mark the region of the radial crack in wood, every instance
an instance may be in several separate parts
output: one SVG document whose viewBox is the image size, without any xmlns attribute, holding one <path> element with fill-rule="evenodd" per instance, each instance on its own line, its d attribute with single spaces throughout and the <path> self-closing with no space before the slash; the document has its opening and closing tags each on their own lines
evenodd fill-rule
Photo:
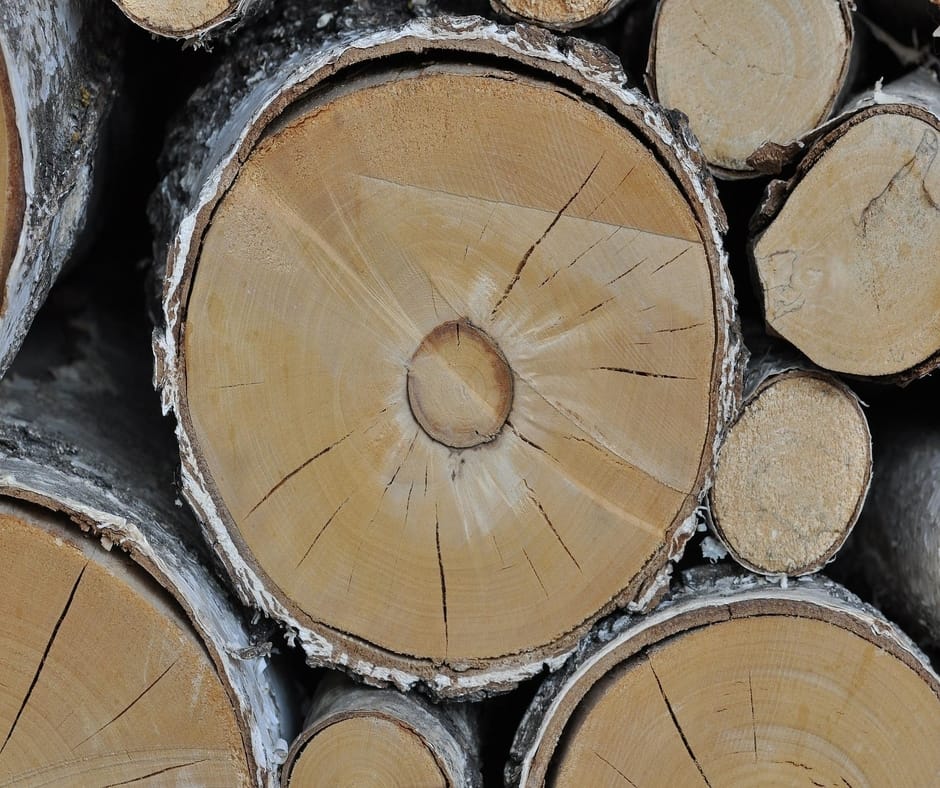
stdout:
<svg viewBox="0 0 940 788">
<path fill-rule="evenodd" d="M 157 344 L 157 354 L 178 370 L 185 389 L 168 388 L 192 453 L 190 497 L 226 535 L 223 555 L 236 576 L 258 578 L 240 589 L 280 617 L 344 649 L 324 651 L 315 637 L 305 642 L 314 661 L 342 660 L 374 681 L 427 682 L 436 693 L 463 694 L 506 685 L 547 658 L 559 658 L 601 611 L 634 599 L 684 543 L 734 391 L 736 351 L 727 276 L 719 251 L 712 201 L 700 202 L 701 177 L 684 148 L 666 146 L 655 110 L 601 71 L 562 67 L 548 38 L 519 39 L 479 20 L 462 20 L 460 37 L 446 20 L 417 24 L 340 52 L 363 62 L 354 75 L 334 82 L 270 83 L 271 96 L 289 90 L 293 103 L 259 111 L 266 121 L 240 144 L 237 167 L 205 207 L 198 242 L 170 247 L 189 284 L 165 293 L 170 345 Z M 372 59 L 401 51 L 414 38 L 455 51 L 433 63 L 402 61 L 391 71 Z M 570 85 L 602 95 L 607 111 L 577 97 Z M 169 305 L 185 292 L 185 308 Z"/>
<path fill-rule="evenodd" d="M 863 108 L 849 112 L 835 127 L 814 144 L 791 181 L 769 190 L 752 243 L 752 256 L 768 329 L 788 340 L 822 368 L 853 375 L 904 381 L 934 369 L 940 347 L 940 274 L 936 265 L 936 250 L 940 244 L 940 167 L 935 166 L 940 136 L 940 88 L 935 77 L 923 71 L 871 97 Z M 907 89 L 918 89 L 921 96 L 907 98 Z"/>
<path fill-rule="evenodd" d="M 797 579 L 787 590 L 752 576 L 727 576 L 715 571 L 699 570 L 685 576 L 685 587 L 649 617 L 609 622 L 586 640 L 564 672 L 548 679 L 537 694 L 518 732 L 506 784 L 569 786 L 602 785 L 659 786 L 790 785 L 809 781 L 817 785 L 931 785 L 940 773 L 940 755 L 932 744 L 940 733 L 940 680 L 911 641 L 875 612 L 831 581 L 814 578 Z"/>
<path fill-rule="evenodd" d="M 658 5 L 647 72 L 653 96 L 665 105 L 685 112 L 706 156 L 718 176 L 726 177 L 754 176 L 763 171 L 778 172 L 782 162 L 758 160 L 763 145 L 780 152 L 830 117 L 848 78 L 854 34 L 850 3 L 839 0 L 748 0 L 731 4 L 720 0 L 664 0 Z"/>
</svg>

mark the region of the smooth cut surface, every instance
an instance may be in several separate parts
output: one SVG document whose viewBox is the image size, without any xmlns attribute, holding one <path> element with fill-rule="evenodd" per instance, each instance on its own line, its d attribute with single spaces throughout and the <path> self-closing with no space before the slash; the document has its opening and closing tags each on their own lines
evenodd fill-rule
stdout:
<svg viewBox="0 0 940 788">
<path fill-rule="evenodd" d="M 447 788 L 448 784 L 434 757 L 419 736 L 403 725 L 379 716 L 355 716 L 329 725 L 315 735 L 306 745 L 294 762 L 287 785 L 293 788 L 306 788 L 314 786 L 334 786 L 338 788 Z"/>
<path fill-rule="evenodd" d="M 204 27 L 232 9 L 236 4 L 230 0 L 114 0 L 119 8 L 133 21 L 151 31 L 170 36 L 182 36 Z"/>
<path fill-rule="evenodd" d="M 18 247 L 24 207 L 22 157 L 14 107 L 4 58 L 0 52 L 0 191 L 0 255 L 0 291 L 4 291 L 7 277 Z"/>
<path fill-rule="evenodd" d="M 96 541 L 80 541 L 55 520 L 23 518 L 0 513 L 0 570 L 4 591 L 0 604 L 0 783 L 39 785 L 122 785 L 127 783 L 249 786 L 251 780 L 235 714 L 219 678 L 202 644 L 152 581 L 122 557 L 107 554 Z"/>
<path fill-rule="evenodd" d="M 897 375 L 932 356 L 940 347 L 940 268 L 937 264 L 937 251 L 940 247 L 940 167 L 935 166 L 938 148 L 938 130 L 919 118 L 880 111 L 852 125 L 826 150 L 795 187 L 780 212 L 754 245 L 754 261 L 763 294 L 766 324 L 797 347 L 819 366 L 839 372 L 869 376 Z"/>
<path fill-rule="evenodd" d="M 789 143 L 828 118 L 847 72 L 851 40 L 839 1 L 830 0 L 663 0 L 659 7 L 653 42 L 654 52 L 651 73 L 659 102 L 685 112 L 709 162 L 725 170 L 746 172 L 751 169 L 746 160 L 763 142 Z"/>
<path fill-rule="evenodd" d="M 940 779 L 940 700 L 930 686 L 901 660 L 855 634 L 822 620 L 776 615 L 736 619 L 706 626 L 674 637 L 623 664 L 597 684 L 583 700 L 555 755 L 556 767 L 547 783 L 558 786 L 711 786 L 715 788 L 779 785 L 872 786 L 936 785 Z"/>
<path fill-rule="evenodd" d="M 506 9 L 513 16 L 557 29 L 568 29 L 581 26 L 603 14 L 610 8 L 617 4 L 616 0 L 500 0 L 499 5 Z"/>
<path fill-rule="evenodd" d="M 871 439 L 866 419 L 853 395 L 821 377 L 798 373 L 779 376 L 750 400 L 722 446 L 711 495 L 713 514 L 725 543 L 750 567 L 766 573 L 797 574 L 818 569 L 836 550 L 857 518 L 871 475 Z"/>
<path fill-rule="evenodd" d="M 552 643 L 609 604 L 649 564 L 661 560 L 672 529 L 690 512 L 712 449 L 716 346 L 714 280 L 692 210 L 668 174 L 639 140 L 603 112 L 551 85 L 484 69 L 443 66 L 364 79 L 297 111 L 254 150 L 212 217 L 194 276 L 185 330 L 186 395 L 196 447 L 244 549 L 299 614 L 400 654 L 443 660 L 496 658 Z M 499 347 L 514 375 L 509 420 L 494 441 L 457 451 L 431 438 L 411 414 L 406 377 L 414 351 L 436 326 L 468 320 Z"/>
</svg>

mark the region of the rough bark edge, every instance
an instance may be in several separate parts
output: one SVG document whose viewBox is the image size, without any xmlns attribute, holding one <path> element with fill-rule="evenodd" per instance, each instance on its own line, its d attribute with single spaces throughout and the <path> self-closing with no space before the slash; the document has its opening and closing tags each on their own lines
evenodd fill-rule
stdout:
<svg viewBox="0 0 940 788">
<path fill-rule="evenodd" d="M 883 88 L 880 83 L 851 102 L 844 111 L 806 136 L 798 145 L 800 149 L 808 148 L 789 180 L 773 180 L 766 186 L 760 205 L 751 220 L 747 249 L 753 285 L 759 302 L 762 314 L 766 314 L 763 286 L 757 271 L 755 249 L 764 233 L 780 213 L 788 200 L 810 170 L 849 129 L 870 117 L 880 114 L 896 114 L 914 117 L 932 126 L 940 133 L 940 80 L 934 71 L 925 67 L 916 70 Z M 905 385 L 934 371 L 940 364 L 940 347 L 935 352 L 906 370 L 879 376 L 837 373 L 849 379 L 879 383 Z M 773 328 L 765 323 L 765 329 L 770 336 L 777 336 Z"/>
<path fill-rule="evenodd" d="M 872 482 L 873 447 L 871 435 L 861 401 L 853 390 L 835 376 L 810 364 L 797 354 L 782 347 L 768 344 L 759 351 L 750 355 L 745 373 L 743 401 L 738 415 L 726 432 L 726 437 L 744 415 L 749 404 L 765 390 L 786 378 L 801 376 L 816 378 L 839 390 L 853 405 L 868 434 L 867 455 L 867 476 L 855 507 L 838 538 L 814 561 L 791 572 L 783 573 L 770 571 L 743 558 L 724 535 L 712 499 L 712 491 L 709 492 L 707 515 L 706 519 L 710 530 L 718 539 L 723 547 L 740 566 L 754 573 L 772 578 L 789 577 L 799 577 L 816 573 L 833 561 L 851 535 L 864 507 Z"/>
<path fill-rule="evenodd" d="M 332 724 L 355 717 L 378 717 L 406 728 L 421 740 L 432 755 L 451 788 L 482 788 L 479 721 L 476 708 L 468 704 L 441 706 L 434 705 L 415 694 L 404 695 L 394 690 L 369 688 L 356 684 L 336 673 L 324 676 L 316 690 L 303 732 L 294 740 L 283 768 L 281 786 L 287 788 L 293 763 L 313 737 Z"/>
<path fill-rule="evenodd" d="M 940 513 L 936 494 L 939 487 L 940 435 L 936 427 L 927 428 L 909 421 L 882 434 L 875 460 L 878 471 L 869 502 L 846 550 L 846 571 L 857 571 L 870 588 L 875 601 L 907 627 L 927 646 L 940 653 Z"/>
<path fill-rule="evenodd" d="M 230 32 L 251 19 L 262 14 L 270 8 L 273 0 L 230 0 L 228 8 L 217 16 L 193 28 L 181 29 L 170 29 L 148 24 L 143 20 L 128 11 L 121 0 L 112 0 L 118 8 L 131 22 L 154 35 L 195 44 L 197 46 L 208 46 L 211 40 L 224 31 Z"/>
<path fill-rule="evenodd" d="M 940 699 L 940 680 L 926 657 L 906 635 L 877 611 L 831 580 L 819 575 L 800 578 L 788 583 L 731 571 L 726 567 L 701 567 L 684 572 L 681 584 L 667 601 L 646 617 L 628 616 L 612 617 L 602 622 L 584 639 L 563 670 L 547 679 L 537 692 L 518 729 L 504 774 L 506 786 L 543 785 L 551 758 L 570 717 L 594 684 L 613 668 L 649 646 L 677 634 L 714 623 L 756 615 L 772 615 L 804 617 L 833 624 L 864 639 L 900 660 L 920 677 Z"/>
<path fill-rule="evenodd" d="M 491 9 L 502 18 L 537 25 L 558 32 L 565 32 L 584 27 L 590 27 L 606 25 L 628 8 L 642 0 L 605 0 L 601 3 L 596 4 L 597 8 L 594 12 L 578 15 L 572 14 L 566 19 L 551 19 L 545 16 L 528 15 L 510 7 L 513 0 L 490 0 Z"/>
<path fill-rule="evenodd" d="M 20 143 L 24 200 L 19 242 L 4 284 L 0 320 L 0 375 L 8 368 L 49 289 L 79 241 L 96 184 L 100 140 L 115 93 L 116 71 L 121 59 L 121 45 L 111 17 L 91 0 L 52 0 L 41 7 L 31 0 L 5 0 L 0 6 L 0 55 L 6 63 Z"/>
<path fill-rule="evenodd" d="M 198 527 L 173 497 L 172 475 L 151 458 L 163 448 L 131 410 L 121 404 L 133 400 L 133 393 L 112 376 L 132 365 L 120 354 L 111 355 L 109 343 L 118 332 L 110 332 L 108 342 L 95 329 L 78 349 L 78 359 L 62 361 L 62 332 L 75 328 L 58 321 L 45 345 L 28 347 L 18 360 L 34 367 L 36 374 L 15 366 L 0 387 L 0 495 L 29 502 L 63 514 L 81 528 L 96 535 L 108 551 L 116 544 L 175 598 L 199 635 L 231 700 L 240 725 L 249 773 L 258 785 L 276 786 L 278 769 L 288 749 L 283 730 L 290 716 L 286 685 L 268 660 L 272 644 L 264 642 L 267 630 L 249 625 L 247 615 L 207 567 L 208 551 L 197 542 Z M 146 373 L 139 379 L 146 386 Z"/>
<path fill-rule="evenodd" d="M 712 266 L 718 351 L 712 373 L 714 407 L 710 419 L 711 459 L 703 465 L 698 487 L 700 504 L 711 482 L 711 473 L 726 425 L 735 412 L 740 390 L 740 341 L 736 321 L 733 288 L 721 239 L 727 225 L 715 189 L 694 139 L 679 115 L 663 112 L 638 93 L 627 88 L 621 67 L 606 50 L 575 39 L 559 40 L 541 30 L 524 26 L 505 28 L 477 17 L 416 19 L 396 28 L 348 34 L 316 53 L 296 49 L 276 68 L 270 58 L 256 75 L 242 74 L 251 92 L 219 110 L 219 101 L 210 110 L 219 125 L 211 137 L 197 135 L 196 149 L 203 148 L 204 160 L 186 164 L 164 181 L 152 207 L 156 228 L 179 228 L 173 237 L 157 243 L 155 256 L 158 268 L 166 260 L 161 318 L 154 333 L 155 385 L 162 390 L 163 411 L 176 414 L 184 496 L 195 510 L 242 600 L 287 625 L 289 637 L 301 644 L 310 664 L 339 667 L 379 686 L 392 685 L 406 691 L 418 686 L 436 697 L 480 697 L 508 690 L 545 669 L 558 669 L 592 622 L 623 605 L 639 611 L 655 603 L 670 583 L 671 561 L 678 559 L 697 527 L 698 510 L 692 500 L 635 581 L 583 623 L 543 648 L 467 664 L 449 665 L 393 653 L 317 622 L 305 624 L 262 581 L 259 570 L 243 556 L 226 527 L 216 493 L 205 475 L 189 435 L 191 428 L 184 394 L 185 370 L 181 342 L 185 310 L 198 244 L 216 203 L 269 120 L 314 85 L 346 67 L 391 54 L 456 52 L 501 57 L 574 85 L 589 99 L 603 103 L 613 115 L 629 125 L 632 112 L 645 122 L 645 141 L 661 156 L 670 155 L 674 162 L 668 168 L 695 213 Z M 223 73 L 222 84 L 234 77 Z"/>
<path fill-rule="evenodd" d="M 833 92 L 822 115 L 818 118 L 816 127 L 808 130 L 806 134 L 794 140 L 782 143 L 767 141 L 755 150 L 746 160 L 749 169 L 740 170 L 727 168 L 718 164 L 709 163 L 709 167 L 715 177 L 725 180 L 741 180 L 777 174 L 797 157 L 806 144 L 806 137 L 815 133 L 833 114 L 842 103 L 851 87 L 852 75 L 857 71 L 861 58 L 860 38 L 855 35 L 854 20 L 855 6 L 853 0 L 834 0 L 839 4 L 846 30 L 848 40 L 842 67 Z M 648 92 L 654 101 L 659 101 L 655 77 L 656 68 L 657 36 L 661 10 L 667 0 L 663 0 L 657 6 L 650 40 L 649 53 L 644 79 Z"/>
</svg>

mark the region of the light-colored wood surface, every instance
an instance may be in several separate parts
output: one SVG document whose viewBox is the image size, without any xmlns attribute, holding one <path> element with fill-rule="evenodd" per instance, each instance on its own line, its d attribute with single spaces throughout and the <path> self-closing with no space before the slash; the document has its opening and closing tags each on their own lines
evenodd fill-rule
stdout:
<svg viewBox="0 0 940 788">
<path fill-rule="evenodd" d="M 844 541 L 859 514 L 871 479 L 871 439 L 866 418 L 854 394 L 829 376 L 793 371 L 771 377 L 745 405 L 741 416 L 730 429 L 721 450 L 710 497 L 713 523 L 734 557 L 750 569 L 764 573 L 796 575 L 820 569 Z"/>
<path fill-rule="evenodd" d="M 490 0 L 496 10 L 511 17 L 556 30 L 567 30 L 583 26 L 597 19 L 620 5 L 624 5 L 630 0 Z"/>
<path fill-rule="evenodd" d="M 934 691 L 909 667 L 862 637 L 826 622 L 795 617 L 758 616 L 717 623 L 680 635 L 641 654 L 605 678 L 582 703 L 578 718 L 565 733 L 551 785 L 561 786 L 674 786 L 863 785 L 891 786 L 934 785 L 940 780 L 940 752 L 934 744 L 940 736 L 940 701 Z"/>
<path fill-rule="evenodd" d="M 742 0 L 732 3 L 721 0 L 664 0 L 660 3 L 654 28 L 649 69 L 652 91 L 661 103 L 685 112 L 706 156 L 719 175 L 745 175 L 753 172 L 747 159 L 765 142 L 785 144 L 796 140 L 829 117 L 848 73 L 853 36 L 850 13 L 842 0 Z"/>
<path fill-rule="evenodd" d="M 0 53 L 0 282 L 4 284 L 18 246 L 24 207 L 22 159 L 14 106 L 4 58 Z"/>
<path fill-rule="evenodd" d="M 189 625 L 166 595 L 125 557 L 107 554 L 96 540 L 82 540 L 45 512 L 18 507 L 0 513 L 0 573 L 5 587 L 0 606 L 0 782 L 33 785 L 194 784 L 220 786 L 251 785 L 251 779 L 235 713 L 210 659 Z"/>
<path fill-rule="evenodd" d="M 339 788 L 408 788 L 420 786 L 424 788 L 444 788 L 448 785 L 436 761 L 423 742 L 415 733 L 397 722 L 376 716 L 356 716 L 339 721 L 326 727 L 308 742 L 294 763 L 289 784 L 292 788 L 313 788 L 317 786 L 335 786 Z"/>
<path fill-rule="evenodd" d="M 210 25 L 215 21 L 230 14 L 234 15 L 236 3 L 231 0 L 114 0 L 118 7 L 135 23 L 157 34 L 172 37 L 185 37 Z"/>
<path fill-rule="evenodd" d="M 493 658 L 546 645 L 597 613 L 634 581 L 691 509 L 711 456 L 717 345 L 714 277 L 693 212 L 669 175 L 641 142 L 607 115 L 552 84 L 485 69 L 443 66 L 366 78 L 299 108 L 255 148 L 221 202 L 206 232 L 186 314 L 185 349 L 187 395 L 192 434 L 244 551 L 300 614 L 394 652 L 450 662 Z M 430 437 L 414 418 L 406 393 L 409 364 L 428 333 L 457 319 L 468 321 L 497 345 L 513 374 L 513 399 L 508 419 L 494 440 L 457 451 Z"/>
<path fill-rule="evenodd" d="M 822 151 L 792 187 L 780 211 L 753 244 L 753 259 L 763 298 L 767 327 L 791 342 L 819 366 L 840 372 L 873 377 L 897 375 L 925 361 L 940 349 L 940 272 L 935 261 L 940 242 L 940 167 L 935 166 L 940 135 L 936 119 L 917 109 L 898 105 L 862 111 L 818 143 Z"/>
</svg>

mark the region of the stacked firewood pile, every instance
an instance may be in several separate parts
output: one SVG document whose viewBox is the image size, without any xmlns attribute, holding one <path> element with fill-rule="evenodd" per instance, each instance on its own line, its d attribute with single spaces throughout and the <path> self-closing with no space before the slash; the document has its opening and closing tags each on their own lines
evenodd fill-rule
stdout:
<svg viewBox="0 0 940 788">
<path fill-rule="evenodd" d="M 932 372 L 940 363 L 940 68 L 932 38 L 940 13 L 932 2 L 554 0 L 301 2 L 297 0 L 8 0 L 0 10 L 0 372 L 0 784 L 35 785 L 535 786 L 940 785 L 940 560 L 940 430 Z"/>
</svg>

